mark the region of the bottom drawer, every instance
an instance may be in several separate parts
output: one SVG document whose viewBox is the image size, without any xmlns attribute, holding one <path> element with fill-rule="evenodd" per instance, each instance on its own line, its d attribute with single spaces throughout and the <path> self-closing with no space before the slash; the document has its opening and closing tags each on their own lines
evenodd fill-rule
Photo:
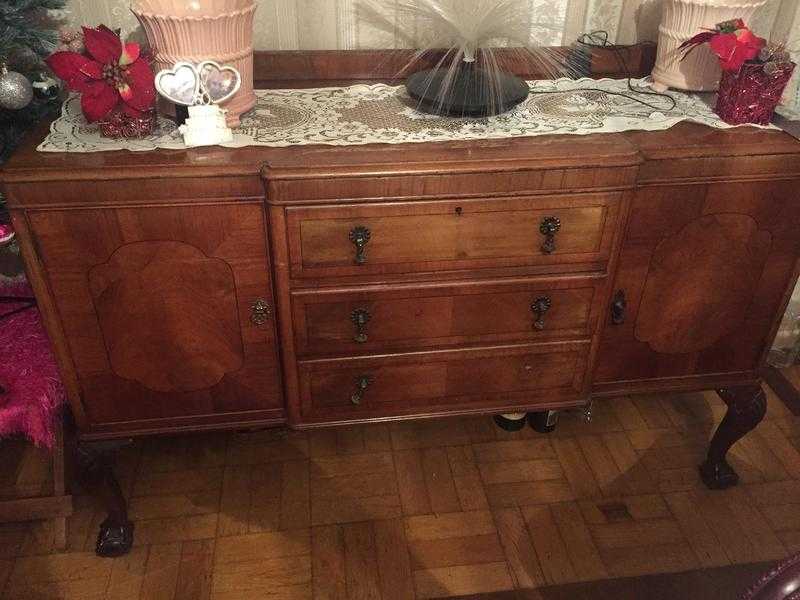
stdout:
<svg viewBox="0 0 800 600">
<path fill-rule="evenodd" d="M 299 363 L 301 415 L 302 422 L 334 422 L 383 417 L 434 414 L 442 412 L 489 412 L 495 409 L 539 405 L 576 404 L 585 398 L 586 374 L 590 342 L 583 341 L 446 351 L 424 352 L 378 357 L 307 361 Z"/>
</svg>

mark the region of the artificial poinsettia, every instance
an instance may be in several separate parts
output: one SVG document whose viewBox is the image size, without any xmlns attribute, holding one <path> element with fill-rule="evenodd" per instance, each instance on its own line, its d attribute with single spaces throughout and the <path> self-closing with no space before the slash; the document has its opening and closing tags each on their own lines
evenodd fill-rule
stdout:
<svg viewBox="0 0 800 600">
<path fill-rule="evenodd" d="M 154 75 L 138 44 L 132 43 L 123 44 L 118 34 L 101 24 L 95 29 L 83 27 L 85 54 L 66 51 L 56 52 L 47 59 L 48 64 L 55 74 L 65 82 L 69 89 L 81 93 L 81 108 L 88 122 L 102 120 L 118 108 L 134 118 L 154 108 L 155 98 Z"/>
<path fill-rule="evenodd" d="M 766 40 L 754 34 L 741 19 L 735 19 L 718 24 L 713 30 L 705 31 L 696 35 L 682 44 L 679 48 L 687 50 L 685 56 L 700 44 L 708 43 L 713 52 L 719 57 L 722 69 L 726 71 L 738 71 L 744 63 L 757 59 L 762 48 L 766 47 Z"/>
</svg>

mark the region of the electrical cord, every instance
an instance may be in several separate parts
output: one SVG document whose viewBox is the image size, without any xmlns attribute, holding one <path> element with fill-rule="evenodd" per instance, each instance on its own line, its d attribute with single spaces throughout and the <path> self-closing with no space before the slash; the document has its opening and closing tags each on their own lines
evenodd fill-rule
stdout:
<svg viewBox="0 0 800 600">
<path fill-rule="evenodd" d="M 581 91 L 593 91 L 609 95 L 622 97 L 641 104 L 653 110 L 663 112 L 669 112 L 677 108 L 677 101 L 671 95 L 642 89 L 633 85 L 633 77 L 628 68 L 623 53 L 623 47 L 609 43 L 609 32 L 602 30 L 597 30 L 590 32 L 584 33 L 576 39 L 576 44 L 590 48 L 604 48 L 611 49 L 622 71 L 627 77 L 627 88 L 633 94 L 656 97 L 669 101 L 669 108 L 652 104 L 634 96 L 620 92 L 613 92 L 593 87 L 581 88 Z M 563 91 L 535 90 L 535 93 L 563 93 Z"/>
</svg>

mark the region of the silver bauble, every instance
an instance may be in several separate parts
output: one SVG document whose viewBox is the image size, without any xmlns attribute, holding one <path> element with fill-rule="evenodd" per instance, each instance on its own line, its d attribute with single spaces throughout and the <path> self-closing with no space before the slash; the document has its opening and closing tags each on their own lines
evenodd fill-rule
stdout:
<svg viewBox="0 0 800 600">
<path fill-rule="evenodd" d="M 31 82 L 23 75 L 17 72 L 9 71 L 0 75 L 0 108 L 11 110 L 19 110 L 26 107 L 31 101 L 33 97 L 33 88 Z"/>
</svg>

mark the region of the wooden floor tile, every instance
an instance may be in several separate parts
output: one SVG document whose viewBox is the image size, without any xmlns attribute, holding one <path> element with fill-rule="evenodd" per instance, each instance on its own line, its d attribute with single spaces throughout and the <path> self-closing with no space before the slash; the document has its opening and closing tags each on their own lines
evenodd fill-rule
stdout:
<svg viewBox="0 0 800 600">
<path fill-rule="evenodd" d="M 559 480 L 549 480 L 547 481 L 524 482 L 490 485 L 485 486 L 487 498 L 490 506 L 494 508 L 535 505 L 569 501 L 575 499 L 576 495 L 568 482 Z"/>
<path fill-rule="evenodd" d="M 376 559 L 378 567 L 381 596 L 382 600 L 413 600 L 414 596 L 413 581 L 404 523 L 402 519 L 393 519 L 389 520 L 377 521 L 373 524 L 374 529 L 376 553 Z"/>
<path fill-rule="evenodd" d="M 551 505 L 552 514 L 561 537 L 563 541 L 577 577 L 584 580 L 594 580 L 608 577 L 608 574 L 581 514 L 582 513 L 575 502 Z"/>
<path fill-rule="evenodd" d="M 173 495 L 185 493 L 217 490 L 221 488 L 223 480 L 223 468 L 213 468 L 211 469 L 191 469 L 165 472 L 155 471 L 144 471 L 137 477 L 133 492 L 133 496 L 162 495 Z"/>
<path fill-rule="evenodd" d="M 141 600 L 170 600 L 174 597 L 179 574 L 182 543 L 173 543 L 171 544 L 158 544 L 151 546 L 146 565 L 144 577 L 141 586 Z"/>
<path fill-rule="evenodd" d="M 280 529 L 297 529 L 310 527 L 311 518 L 309 470 L 309 462 L 305 460 L 281 462 L 282 471 L 280 501 Z"/>
<path fill-rule="evenodd" d="M 655 520 L 631 521 L 621 521 L 613 523 L 594 525 L 590 525 L 591 536 L 599 548 L 603 549 L 626 548 L 632 548 L 675 544 L 679 544 L 686 541 L 676 521 L 672 519 L 653 519 Z"/>
<path fill-rule="evenodd" d="M 564 472 L 558 460 L 554 459 L 540 459 L 536 460 L 512 461 L 480 463 L 480 472 L 482 480 L 487 484 L 495 484 L 512 483 L 528 481 L 538 481 L 564 478 Z"/>
<path fill-rule="evenodd" d="M 404 516 L 405 515 L 427 514 L 432 512 L 431 502 L 428 493 L 425 475 L 422 464 L 422 451 L 418 449 L 397 451 L 394 455 L 394 462 L 396 466 L 396 477 Z"/>
<path fill-rule="evenodd" d="M 507 508 L 503 509 L 496 509 L 493 513 L 498 533 L 513 580 L 516 588 L 528 588 L 537 587 L 544 584 L 545 580 L 537 555 L 530 538 L 527 527 L 519 508 Z"/>
<path fill-rule="evenodd" d="M 225 565 L 240 562 L 256 562 L 264 558 L 279 558 L 311 554 L 311 541 L 310 530 L 301 530 L 274 532 L 216 539 L 215 556 L 215 569 Z"/>
<path fill-rule="evenodd" d="M 347 600 L 346 567 L 346 560 L 343 529 L 341 525 L 315 526 L 312 531 L 312 548 L 313 596 L 316 600 Z"/>
<path fill-rule="evenodd" d="M 114 559 L 106 593 L 106 597 L 110 600 L 114 599 L 125 600 L 139 600 L 147 569 L 147 565 L 150 552 L 150 546 L 140 547 L 134 547 L 128 555 Z"/>
<path fill-rule="evenodd" d="M 722 547 L 720 541 L 697 509 L 695 496 L 690 491 L 664 495 L 666 500 L 682 531 L 703 567 L 723 566 L 731 563 Z"/>
<path fill-rule="evenodd" d="M 413 516 L 405 518 L 406 530 L 409 543 L 418 540 L 428 540 L 443 539 L 451 537 L 467 537 L 471 535 L 483 535 L 496 533 L 493 517 L 489 511 L 472 511 L 438 515 Z"/>
<path fill-rule="evenodd" d="M 211 514 L 194 516 L 146 520 L 135 522 L 135 530 L 134 541 L 135 545 L 159 544 L 166 544 L 174 542 L 191 540 L 210 539 L 216 537 L 218 514 Z"/>
<path fill-rule="evenodd" d="M 455 486 L 446 451 L 444 448 L 426 448 L 422 453 L 422 465 L 427 489 L 431 504 L 431 508 L 434 513 L 444 513 L 461 511 L 461 506 Z"/>
<path fill-rule="evenodd" d="M 697 561 L 690 546 L 684 543 L 640 547 L 630 547 L 610 548 L 601 550 L 602 559 L 610 574 L 615 577 L 629 577 L 652 573 L 661 573 L 685 571 L 696 567 Z"/>
<path fill-rule="evenodd" d="M 583 453 L 577 441 L 571 438 L 554 438 L 553 443 L 558 459 L 577 498 L 589 498 L 601 496 L 600 488 L 591 469 L 587 463 Z"/>
<path fill-rule="evenodd" d="M 558 584 L 577 580 L 578 576 L 569 557 L 568 551 L 559 531 L 551 509 L 548 505 L 539 507 L 529 507 L 522 510 L 523 516 L 540 564 L 545 580 L 549 584 Z"/>
<path fill-rule="evenodd" d="M 347 524 L 342 526 L 345 551 L 345 570 L 348 593 L 349 597 L 367 600 L 381 600 L 380 578 L 376 556 L 375 536 L 372 523 L 368 522 Z"/>
<path fill-rule="evenodd" d="M 485 593 L 513 589 L 513 582 L 505 562 L 458 566 L 416 571 L 413 575 L 417 598 L 422 599 Z"/>
<path fill-rule="evenodd" d="M 79 579 L 108 579 L 111 573 L 113 562 L 99 558 L 92 553 L 67 553 L 40 556 L 22 557 L 16 560 L 7 584 L 8 587 L 17 588 L 24 587 L 27 583 L 36 582 L 42 583 L 67 581 Z"/>
<path fill-rule="evenodd" d="M 462 537 L 452 537 L 428 540 L 413 540 L 409 545 L 412 569 L 417 570 L 441 567 L 504 561 L 505 557 L 497 533 Z"/>
<path fill-rule="evenodd" d="M 545 438 L 535 438 L 526 440 L 503 441 L 474 444 L 474 450 L 477 463 L 488 463 L 514 461 L 523 461 L 537 459 L 548 459 L 555 458 L 555 454 L 549 440 Z"/>
<path fill-rule="evenodd" d="M 461 510 L 465 511 L 484 510 L 488 508 L 488 502 L 479 470 L 475 459 L 473 450 L 471 446 L 455 446 L 447 448 L 448 458 L 457 495 L 459 499 Z"/>
<path fill-rule="evenodd" d="M 184 542 L 182 547 L 174 600 L 209 600 L 211 596 L 213 571 L 214 553 L 215 540 L 201 540 Z"/>
</svg>

